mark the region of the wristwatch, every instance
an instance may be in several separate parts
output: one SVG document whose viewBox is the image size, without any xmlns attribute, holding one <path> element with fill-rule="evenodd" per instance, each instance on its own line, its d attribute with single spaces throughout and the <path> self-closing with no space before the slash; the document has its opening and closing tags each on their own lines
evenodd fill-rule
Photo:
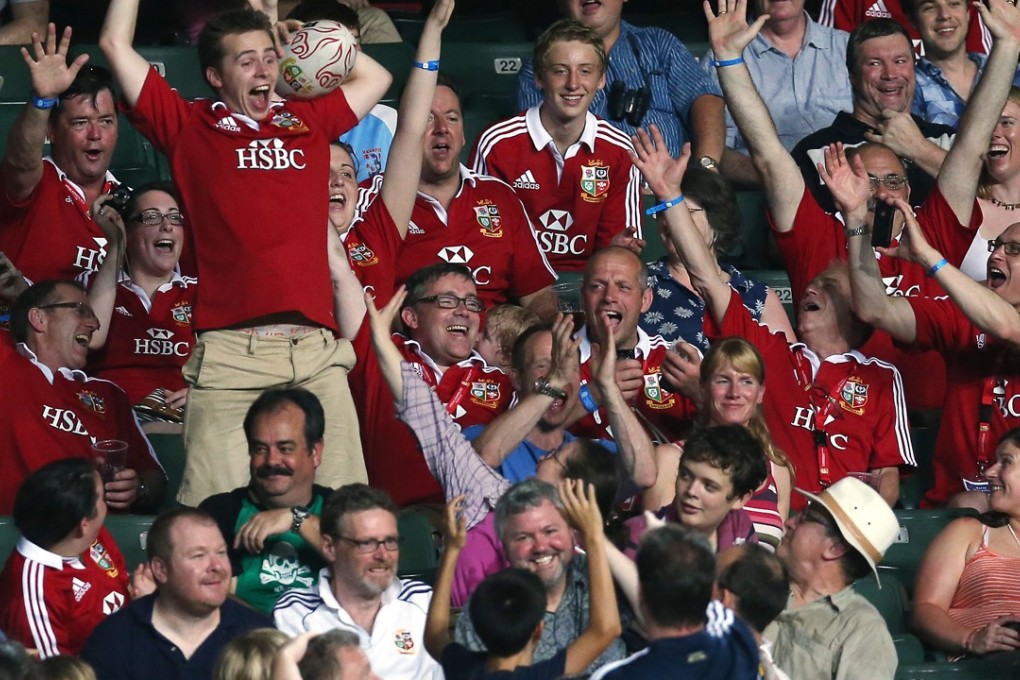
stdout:
<svg viewBox="0 0 1020 680">
<path fill-rule="evenodd" d="M 307 507 L 298 505 L 300 506 L 293 506 L 291 509 L 293 517 L 291 528 L 292 533 L 298 534 L 303 523 L 310 513 L 309 509 Z"/>
<path fill-rule="evenodd" d="M 866 232 L 866 227 L 862 225 L 854 228 L 845 228 L 845 234 L 848 238 L 851 237 L 863 236 Z"/>
<path fill-rule="evenodd" d="M 718 164 L 716 160 L 710 156 L 706 155 L 699 158 L 698 161 L 701 167 L 710 170 L 718 170 Z"/>
<path fill-rule="evenodd" d="M 551 386 L 547 377 L 542 377 L 535 381 L 534 386 L 534 391 L 541 394 L 565 401 L 568 395 L 563 391 Z"/>
</svg>

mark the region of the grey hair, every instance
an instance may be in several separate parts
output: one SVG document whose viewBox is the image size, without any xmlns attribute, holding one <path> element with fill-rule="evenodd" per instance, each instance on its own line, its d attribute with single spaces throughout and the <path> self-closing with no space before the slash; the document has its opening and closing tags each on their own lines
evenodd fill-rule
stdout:
<svg viewBox="0 0 1020 680">
<path fill-rule="evenodd" d="M 562 502 L 555 487 L 550 483 L 537 479 L 532 478 L 517 483 L 510 487 L 499 499 L 495 508 L 495 527 L 497 534 L 505 544 L 506 539 L 504 533 L 510 518 L 531 509 L 539 506 L 545 501 L 549 501 L 562 513 L 564 509 Z"/>
<path fill-rule="evenodd" d="M 301 676 L 304 680 L 330 680 L 334 678 L 343 677 L 343 669 L 336 652 L 341 649 L 348 647 L 360 647 L 360 640 L 358 635 L 353 631 L 341 629 L 333 629 L 316 636 L 309 641 L 306 653 L 299 663 L 299 669 Z"/>
</svg>

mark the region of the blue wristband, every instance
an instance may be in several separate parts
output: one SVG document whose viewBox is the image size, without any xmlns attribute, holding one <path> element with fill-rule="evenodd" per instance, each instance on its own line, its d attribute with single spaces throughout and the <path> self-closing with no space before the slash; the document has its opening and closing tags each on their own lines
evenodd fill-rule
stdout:
<svg viewBox="0 0 1020 680">
<path fill-rule="evenodd" d="M 715 60 L 711 62 L 713 66 L 717 68 L 731 66 L 739 64 L 744 63 L 744 59 L 742 56 L 736 58 L 727 60 L 719 61 Z"/>
<path fill-rule="evenodd" d="M 684 195 L 681 194 L 675 198 L 671 199 L 650 207 L 644 211 L 646 215 L 652 215 L 666 210 L 684 201 Z"/>
<path fill-rule="evenodd" d="M 45 98 L 33 95 L 31 102 L 34 107 L 38 109 L 45 110 L 51 109 L 57 106 L 59 102 L 59 98 Z"/>
<path fill-rule="evenodd" d="M 421 62 L 415 61 L 413 63 L 413 67 L 428 71 L 438 71 L 440 67 L 440 60 L 434 60 L 432 61 Z"/>
<path fill-rule="evenodd" d="M 579 397 L 585 410 L 589 413 L 595 413 L 599 408 L 593 397 L 589 388 L 587 385 L 582 385 L 579 391 Z"/>
<path fill-rule="evenodd" d="M 941 269 L 948 264 L 947 258 L 943 258 L 932 266 L 927 272 L 927 277 L 934 277 L 937 272 Z"/>
</svg>

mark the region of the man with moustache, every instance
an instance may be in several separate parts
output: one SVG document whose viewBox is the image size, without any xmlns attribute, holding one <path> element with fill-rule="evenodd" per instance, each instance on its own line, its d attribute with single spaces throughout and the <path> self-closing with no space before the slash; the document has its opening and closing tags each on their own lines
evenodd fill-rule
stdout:
<svg viewBox="0 0 1020 680">
<path fill-rule="evenodd" d="M 388 680 L 443 678 L 442 668 L 425 650 L 422 637 L 433 589 L 424 583 L 399 579 L 396 575 L 400 540 L 394 502 L 383 492 L 363 484 L 352 484 L 339 488 L 327 501 L 321 516 L 322 550 L 328 564 L 320 571 L 318 587 L 291 591 L 280 599 L 274 611 L 275 627 L 293 636 L 307 631 L 347 630 L 356 633 L 375 673 Z"/>
<path fill-rule="evenodd" d="M 322 405 L 312 392 L 298 388 L 266 390 L 250 407 L 244 422 L 244 429 L 248 443 L 251 480 L 248 486 L 212 496 L 203 501 L 199 507 L 214 517 L 227 543 L 233 576 L 232 593 L 255 608 L 270 614 L 280 595 L 294 588 L 311 587 L 317 583 L 319 570 L 326 564 L 320 552 L 319 516 L 331 490 L 313 483 L 315 471 L 321 462 L 325 426 Z"/>
</svg>

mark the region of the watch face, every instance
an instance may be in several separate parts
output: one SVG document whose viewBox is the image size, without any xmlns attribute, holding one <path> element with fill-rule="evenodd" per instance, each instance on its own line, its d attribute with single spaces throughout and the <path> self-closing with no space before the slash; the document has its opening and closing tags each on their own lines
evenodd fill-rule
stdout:
<svg viewBox="0 0 1020 680">
<path fill-rule="evenodd" d="M 712 169 L 716 167 L 716 163 L 713 158 L 706 156 L 702 156 L 699 160 L 701 166 L 708 169 Z"/>
</svg>

